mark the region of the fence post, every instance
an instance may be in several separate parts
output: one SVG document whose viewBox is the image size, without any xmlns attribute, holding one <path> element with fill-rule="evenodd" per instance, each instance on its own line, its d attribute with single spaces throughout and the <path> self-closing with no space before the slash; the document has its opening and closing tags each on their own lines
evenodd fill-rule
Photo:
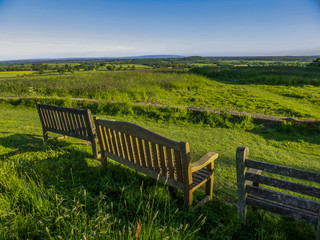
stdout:
<svg viewBox="0 0 320 240">
<path fill-rule="evenodd" d="M 244 146 L 241 146 L 237 148 L 236 155 L 236 162 L 237 178 L 237 182 L 238 202 L 238 216 L 240 220 L 245 221 L 246 219 L 246 213 L 247 209 L 246 202 L 246 191 L 245 187 L 246 183 L 245 176 L 246 169 L 245 164 L 245 159 L 247 159 L 249 154 L 249 148 Z"/>
</svg>

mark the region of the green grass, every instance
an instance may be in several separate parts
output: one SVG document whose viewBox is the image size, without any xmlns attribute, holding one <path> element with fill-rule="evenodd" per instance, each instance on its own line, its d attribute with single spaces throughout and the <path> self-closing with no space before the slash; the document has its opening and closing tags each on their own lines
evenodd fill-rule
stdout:
<svg viewBox="0 0 320 240">
<path fill-rule="evenodd" d="M 41 126 L 35 108 L 24 107 L 25 102 L 17 106 L 0 103 L 0 239 L 135 239 L 137 221 L 141 221 L 142 226 L 139 235 L 141 239 L 218 239 L 313 239 L 315 233 L 313 226 L 290 220 L 261 210 L 253 211 L 249 208 L 247 224 L 243 224 L 238 221 L 236 215 L 236 205 L 235 150 L 237 146 L 245 145 L 250 148 L 250 156 L 255 159 L 313 171 L 320 171 L 319 131 L 315 129 L 311 131 L 307 128 L 284 125 L 269 129 L 251 123 L 246 127 L 241 126 L 241 122 L 246 123 L 249 119 L 244 119 L 239 122 L 232 122 L 229 118 L 217 119 L 203 115 L 197 117 L 208 120 L 197 121 L 183 112 L 172 112 L 168 110 L 142 109 L 135 109 L 128 106 L 120 106 L 116 109 L 105 106 L 91 106 L 98 116 L 104 119 L 111 119 L 131 121 L 172 139 L 190 142 L 192 162 L 211 150 L 220 153 L 215 165 L 214 200 L 206 204 L 193 214 L 179 209 L 183 202 L 183 193 L 157 182 L 153 179 L 110 161 L 107 168 L 102 168 L 97 160 L 93 160 L 90 146 L 80 144 L 77 139 L 51 140 L 47 146 L 42 145 Z M 195 202 L 199 201 L 203 195 L 203 190 L 195 194 Z M 210 127 L 214 121 L 216 127 Z"/>
<path fill-rule="evenodd" d="M 299 67 L 278 68 L 274 67 L 266 68 L 261 67 L 255 68 L 242 67 L 230 68 L 200 67 L 188 72 L 184 72 L 143 69 L 132 71 L 103 71 L 81 72 L 63 75 L 31 76 L 20 78 L 5 79 L 0 81 L 0 93 L 2 97 L 17 96 L 32 96 L 75 97 L 112 100 L 119 102 L 145 102 L 172 105 L 203 107 L 227 110 L 233 110 L 264 114 L 312 119 L 320 119 L 320 75 L 318 70 Z"/>
</svg>

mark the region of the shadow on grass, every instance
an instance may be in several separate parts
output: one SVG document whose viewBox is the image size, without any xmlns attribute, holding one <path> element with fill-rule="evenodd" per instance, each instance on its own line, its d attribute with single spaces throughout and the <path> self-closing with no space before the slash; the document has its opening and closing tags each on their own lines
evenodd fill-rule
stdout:
<svg viewBox="0 0 320 240">
<path fill-rule="evenodd" d="M 176 208 L 182 205 L 183 199 L 182 192 L 169 188 L 153 179 L 114 162 L 110 160 L 106 168 L 101 167 L 99 162 L 93 159 L 91 152 L 85 151 L 88 147 L 70 144 L 64 141 L 51 141 L 43 147 L 41 138 L 35 135 L 17 134 L 6 137 L 0 140 L 1 145 L 18 149 L 25 152 L 34 151 L 34 156 L 30 159 L 16 162 L 16 170 L 21 173 L 27 173 L 29 178 L 48 189 L 52 189 L 64 202 L 64 207 L 70 208 L 76 199 L 85 200 L 88 217 L 95 215 L 99 209 L 99 202 L 102 197 L 104 202 L 113 203 L 115 209 L 124 222 L 134 218 L 141 199 L 157 198 L 159 211 L 169 211 L 174 212 Z M 274 215 L 260 211 L 249 211 L 247 224 L 243 224 L 237 220 L 237 211 L 235 205 L 225 203 L 223 199 L 216 197 L 194 213 L 179 210 L 173 219 L 178 223 L 193 225 L 201 213 L 207 217 L 205 225 L 198 234 L 200 239 L 273 239 L 282 234 L 282 239 L 293 239 L 292 236 L 297 236 L 301 239 L 308 239 L 312 234 L 312 228 L 303 224 L 292 222 L 288 225 L 289 220 L 278 218 L 275 222 Z M 166 226 L 166 219 L 161 219 L 162 223 Z M 307 234 L 303 235 L 306 229 L 311 231 Z M 38 157 L 35 152 L 41 152 Z M 143 191 L 139 188 L 143 185 Z M 166 205 L 169 199 L 170 205 Z M 126 203 L 126 207 L 120 206 Z"/>
<path fill-rule="evenodd" d="M 306 142 L 319 145 L 320 143 L 320 126 L 295 125 L 287 124 L 280 124 L 271 128 L 265 127 L 258 127 L 251 130 L 247 130 L 247 131 L 261 136 L 265 139 L 280 141 L 288 141 L 301 143 Z"/>
<path fill-rule="evenodd" d="M 27 134 L 15 134 L 11 135 L 8 135 L 10 136 L 0 138 L 0 143 L 3 147 L 15 149 L 15 150 L 6 154 L 4 154 L 0 155 L 0 158 L 7 158 L 15 155 L 19 153 L 28 152 L 34 152 L 39 151 L 39 147 L 42 142 L 42 141 L 41 137 L 37 135 Z"/>
</svg>

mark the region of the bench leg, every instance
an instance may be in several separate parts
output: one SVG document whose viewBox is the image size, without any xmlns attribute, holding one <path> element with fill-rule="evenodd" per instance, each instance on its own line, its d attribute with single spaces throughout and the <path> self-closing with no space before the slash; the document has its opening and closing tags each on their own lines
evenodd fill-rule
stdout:
<svg viewBox="0 0 320 240">
<path fill-rule="evenodd" d="M 209 200 L 212 200 L 213 194 L 213 188 L 214 178 L 212 175 L 210 178 L 206 183 L 206 194 L 209 198 Z"/>
<path fill-rule="evenodd" d="M 101 156 L 101 161 L 102 167 L 106 167 L 107 165 L 107 157 Z"/>
<path fill-rule="evenodd" d="M 193 192 L 190 190 L 185 190 L 184 193 L 184 206 L 185 210 L 189 210 L 192 205 L 193 199 Z"/>
<path fill-rule="evenodd" d="M 94 139 L 92 142 L 92 147 L 93 155 L 94 159 L 98 159 L 98 148 L 97 147 L 98 143 L 97 139 Z"/>
<path fill-rule="evenodd" d="M 207 180 L 206 187 L 206 195 L 209 196 L 209 200 L 212 200 L 213 192 L 214 177 L 213 173 L 208 181 Z M 211 163 L 207 166 L 208 170 L 212 172 L 214 168 L 214 164 L 213 162 Z"/>
<path fill-rule="evenodd" d="M 46 144 L 48 140 L 48 131 L 43 130 L 43 138 L 44 144 Z"/>
</svg>

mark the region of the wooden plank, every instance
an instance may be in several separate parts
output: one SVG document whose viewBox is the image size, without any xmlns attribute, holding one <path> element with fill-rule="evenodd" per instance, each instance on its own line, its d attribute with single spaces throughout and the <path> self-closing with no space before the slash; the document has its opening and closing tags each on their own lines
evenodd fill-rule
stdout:
<svg viewBox="0 0 320 240">
<path fill-rule="evenodd" d="M 49 127 L 51 128 L 55 128 L 53 121 L 51 117 L 50 110 L 45 109 L 47 110 L 45 110 L 47 118 L 49 123 Z"/>
<path fill-rule="evenodd" d="M 123 146 L 122 144 L 120 132 L 115 131 L 116 141 L 118 146 L 119 154 L 120 157 L 125 158 L 123 150 Z"/>
<path fill-rule="evenodd" d="M 185 209 L 189 209 L 192 205 L 193 199 L 193 194 L 191 190 L 192 186 L 192 177 L 191 166 L 190 151 L 190 147 L 188 143 L 186 142 L 180 142 L 180 149 L 182 165 L 182 171 L 184 182 L 184 205 Z"/>
<path fill-rule="evenodd" d="M 109 128 L 106 127 L 105 129 L 106 131 L 107 140 L 109 144 L 110 148 L 110 153 L 115 154 L 116 154 L 116 151 L 112 140 L 112 136 Z"/>
<path fill-rule="evenodd" d="M 130 161 L 130 157 L 128 148 L 128 144 L 126 138 L 125 133 L 121 133 L 121 135 L 123 146 L 124 156 L 125 154 L 124 158 Z"/>
<path fill-rule="evenodd" d="M 86 132 L 87 136 L 88 136 L 93 139 L 93 131 L 91 123 L 89 119 L 90 114 L 90 110 L 88 109 L 87 108 L 84 115 L 83 113 L 83 117 L 86 127 Z"/>
<path fill-rule="evenodd" d="M 277 179 L 270 177 L 249 173 L 245 174 L 245 179 L 248 180 L 255 182 L 259 182 L 259 183 L 275 187 L 282 189 L 284 189 L 295 192 L 315 197 L 320 198 L 320 189 L 313 187 L 307 186 L 297 183 L 295 183 L 283 180 Z"/>
<path fill-rule="evenodd" d="M 269 163 L 252 160 L 247 159 L 245 165 L 246 163 L 246 167 L 251 168 L 257 169 L 268 172 L 273 173 L 274 173 L 299 179 L 306 180 L 318 183 L 320 183 L 320 173 L 308 171 L 297 169 L 292 168 L 279 165 L 271 164 Z"/>
<path fill-rule="evenodd" d="M 69 108 L 65 107 L 56 106 L 44 104 L 38 104 L 40 108 L 48 110 L 51 110 L 65 112 L 70 112 L 78 114 L 82 114 L 85 113 L 86 110 L 82 109 Z"/>
<path fill-rule="evenodd" d="M 77 132 L 82 135 L 84 135 L 83 132 L 82 128 L 83 128 L 81 125 L 80 118 L 79 114 L 74 114 L 75 121 L 77 128 Z"/>
<path fill-rule="evenodd" d="M 166 147 L 167 156 L 168 160 L 168 164 L 169 174 L 170 178 L 175 179 L 177 179 L 174 172 L 174 161 L 172 153 L 172 149 L 168 147 Z"/>
<path fill-rule="evenodd" d="M 52 111 L 53 116 L 55 120 L 57 129 L 62 131 L 62 130 L 59 119 L 57 113 L 57 111 Z"/>
<path fill-rule="evenodd" d="M 161 145 L 159 145 L 160 161 L 161 170 L 162 174 L 168 177 L 167 163 L 166 158 L 165 147 Z"/>
<path fill-rule="evenodd" d="M 69 129 L 70 133 L 75 134 L 76 134 L 74 130 L 75 129 L 74 125 L 72 121 L 72 117 L 70 112 L 66 112 L 66 118 L 69 125 Z"/>
<path fill-rule="evenodd" d="M 114 121 L 100 120 L 100 124 L 107 127 L 111 128 L 120 132 L 124 132 L 129 135 L 132 135 L 139 138 L 144 139 L 151 142 L 155 142 L 158 144 L 170 147 L 174 149 L 179 150 L 180 146 L 180 143 L 172 140 L 160 135 L 153 132 L 135 124 L 127 122 L 118 121 Z"/>
<path fill-rule="evenodd" d="M 134 153 L 136 161 L 137 164 L 141 166 L 142 166 L 142 164 L 141 157 L 139 152 L 138 141 L 136 137 L 132 136 L 132 140 Z"/>
<path fill-rule="evenodd" d="M 130 160 L 132 162 L 136 163 L 136 159 L 135 158 L 133 149 L 133 145 L 132 141 L 131 136 L 126 134 L 127 144 L 129 152 Z"/>
<path fill-rule="evenodd" d="M 107 152 L 105 152 L 105 155 L 109 158 L 114 160 L 133 169 L 145 174 L 153 178 L 158 179 L 162 182 L 169 184 L 169 185 L 181 190 L 183 190 L 183 184 L 176 181 L 174 179 L 168 178 L 154 171 L 144 167 L 138 165 L 133 162 L 128 161 L 120 157 L 114 155 Z"/>
<path fill-rule="evenodd" d="M 159 158 L 159 151 L 157 147 L 157 146 L 158 145 L 153 142 L 151 142 L 152 150 L 153 162 L 155 171 L 158 173 L 160 173 L 161 172 Z"/>
<path fill-rule="evenodd" d="M 63 119 L 62 114 L 59 110 L 57 113 L 58 113 L 58 117 L 60 122 L 61 129 L 62 131 L 66 131 L 66 129 L 65 124 Z"/>
<path fill-rule="evenodd" d="M 48 127 L 49 126 L 48 121 L 45 114 L 44 109 L 40 108 L 39 109 L 39 110 L 41 118 L 39 118 L 43 120 L 43 125 L 44 127 Z"/>
<path fill-rule="evenodd" d="M 46 128 L 46 130 L 52 132 L 65 135 L 68 136 L 81 139 L 88 141 L 91 141 L 91 138 L 87 136 L 83 135 L 73 134 L 75 133 L 70 132 L 66 131 L 68 132 L 63 131 L 53 128 Z"/>
<path fill-rule="evenodd" d="M 68 121 L 66 112 L 63 111 L 62 113 L 64 124 L 65 122 L 66 131 L 69 132 L 70 132 L 70 128 L 71 129 Z"/>
<path fill-rule="evenodd" d="M 246 187 L 246 191 L 249 195 L 253 195 L 258 197 L 280 203 L 311 211 L 316 213 L 319 212 L 320 208 L 320 202 L 313 201 L 308 199 L 306 199 L 288 194 L 280 192 L 265 188 L 263 188 L 252 186 L 247 185 Z"/>
<path fill-rule="evenodd" d="M 118 147 L 116 133 L 114 130 L 110 129 L 111 137 L 112 137 L 112 141 L 114 148 L 115 152 L 114 154 L 118 156 L 120 156 L 119 145 Z"/>
<path fill-rule="evenodd" d="M 109 150 L 107 146 L 107 143 L 105 138 L 104 129 L 102 128 L 105 128 L 98 125 L 96 129 L 100 145 L 101 151 L 102 152 L 107 151 Z"/>
<path fill-rule="evenodd" d="M 138 138 L 139 148 L 140 155 L 143 168 L 144 167 L 148 167 L 148 165 L 146 159 L 146 153 L 144 144 L 144 140 L 140 138 Z"/>
<path fill-rule="evenodd" d="M 83 114 L 80 114 L 82 115 L 78 115 L 80 116 L 80 120 L 82 123 L 83 128 L 82 131 L 83 129 L 83 134 L 89 136 L 87 126 L 85 120 L 85 118 Z"/>
<path fill-rule="evenodd" d="M 304 211 L 300 209 L 291 208 L 287 207 L 277 204 L 273 203 L 273 202 L 255 198 L 248 196 L 247 199 L 247 204 L 262 209 L 282 215 L 296 220 L 301 221 L 308 222 L 316 225 L 318 221 L 318 220 L 317 216 L 307 211 Z"/>
<path fill-rule="evenodd" d="M 152 156 L 152 153 L 150 145 L 151 143 L 149 141 L 145 141 L 146 155 L 146 156 L 148 167 L 151 170 L 155 169 L 154 168 Z"/>
<path fill-rule="evenodd" d="M 177 178 L 177 179 L 179 182 L 183 182 L 183 174 L 181 160 L 181 156 L 180 151 L 176 150 L 174 150 L 175 163 L 175 167 Z"/>
<path fill-rule="evenodd" d="M 59 129 L 59 127 L 56 119 L 55 116 L 54 110 L 51 110 L 50 113 L 54 126 L 54 129 L 55 127 L 58 131 Z"/>
<path fill-rule="evenodd" d="M 73 124 L 73 132 L 74 132 L 78 134 L 83 135 L 80 128 L 79 124 L 79 120 L 78 119 L 77 114 L 73 113 L 70 113 L 70 116 L 72 120 Z"/>
<path fill-rule="evenodd" d="M 249 148 L 241 146 L 237 148 L 236 155 L 236 161 L 237 181 L 238 202 L 238 216 L 240 220 L 245 221 L 246 219 L 247 206 L 246 205 L 246 193 L 245 189 L 246 187 L 245 174 L 246 172 L 245 161 L 248 157 L 249 153 Z"/>
<path fill-rule="evenodd" d="M 109 152 L 112 153 L 112 146 L 111 146 L 109 141 L 108 139 L 108 135 L 107 133 L 108 129 L 104 127 L 99 125 L 100 130 L 103 142 L 105 143 L 105 148 L 104 150 Z"/>
</svg>

